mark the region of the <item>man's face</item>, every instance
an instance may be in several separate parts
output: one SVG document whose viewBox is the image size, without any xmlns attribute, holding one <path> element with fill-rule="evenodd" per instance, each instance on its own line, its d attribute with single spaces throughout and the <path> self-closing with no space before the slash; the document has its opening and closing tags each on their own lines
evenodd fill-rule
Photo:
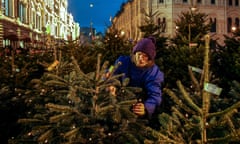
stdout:
<svg viewBox="0 0 240 144">
<path fill-rule="evenodd" d="M 135 55 L 135 63 L 137 67 L 143 67 L 147 66 L 149 60 L 148 55 L 144 53 L 139 51 L 140 52 L 136 52 Z"/>
</svg>

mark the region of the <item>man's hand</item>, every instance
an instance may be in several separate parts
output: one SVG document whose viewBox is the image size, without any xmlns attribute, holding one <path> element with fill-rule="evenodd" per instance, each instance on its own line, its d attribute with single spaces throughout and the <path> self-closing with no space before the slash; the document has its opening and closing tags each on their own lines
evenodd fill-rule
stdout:
<svg viewBox="0 0 240 144">
<path fill-rule="evenodd" d="M 145 115 L 145 107 L 143 103 L 137 103 L 133 105 L 133 110 L 132 108 L 133 112 L 134 113 L 137 115 L 141 116 Z"/>
<path fill-rule="evenodd" d="M 116 87 L 112 86 L 108 86 L 110 87 L 108 88 L 111 95 L 116 96 Z"/>
</svg>

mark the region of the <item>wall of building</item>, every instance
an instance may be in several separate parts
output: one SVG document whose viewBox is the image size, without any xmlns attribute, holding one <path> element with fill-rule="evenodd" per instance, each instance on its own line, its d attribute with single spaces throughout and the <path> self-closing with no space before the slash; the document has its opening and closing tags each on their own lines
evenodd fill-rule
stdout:
<svg viewBox="0 0 240 144">
<path fill-rule="evenodd" d="M 175 21 L 178 20 L 178 17 L 181 12 L 188 11 L 193 7 L 197 8 L 199 12 L 207 14 L 209 19 L 216 20 L 216 32 L 212 32 L 212 35 L 222 43 L 223 39 L 223 35 L 231 35 L 231 28 L 234 27 L 239 28 L 240 8 L 240 0 L 198 0 L 132 0 L 134 1 L 127 2 L 124 6 L 124 10 L 118 16 L 114 17 L 113 22 L 117 29 L 121 30 L 126 31 L 126 36 L 130 39 L 138 40 L 142 37 L 139 26 L 144 24 L 144 15 L 141 13 L 142 9 L 148 10 L 151 6 L 153 11 L 157 11 L 161 14 L 154 19 L 157 25 L 159 20 L 162 22 L 164 18 L 166 22 L 166 28 L 162 34 L 167 37 L 175 37 L 176 28 Z"/>
<path fill-rule="evenodd" d="M 52 40 L 57 40 L 61 39 L 63 40 L 74 39 L 78 38 L 80 34 L 79 35 L 80 29 L 79 24 L 74 22 L 73 17 L 67 10 L 68 4 L 68 0 L 6 0 L 2 0 L 0 3 L 0 38 L 1 44 L 0 42 L 0 47 L 12 46 L 17 47 L 26 45 L 26 43 L 32 43 L 32 47 L 44 47 L 46 40 L 46 36 L 51 37 Z"/>
</svg>

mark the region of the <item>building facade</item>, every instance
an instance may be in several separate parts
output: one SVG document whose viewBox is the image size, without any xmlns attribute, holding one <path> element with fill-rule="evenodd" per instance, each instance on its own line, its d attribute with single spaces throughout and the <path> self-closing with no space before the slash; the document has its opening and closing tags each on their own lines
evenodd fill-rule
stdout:
<svg viewBox="0 0 240 144">
<path fill-rule="evenodd" d="M 147 11 L 148 9 L 152 8 L 153 11 L 158 11 L 160 14 L 153 19 L 157 25 L 161 24 L 163 26 L 162 35 L 168 37 L 174 37 L 176 31 L 176 27 L 175 21 L 178 20 L 178 17 L 181 12 L 188 11 L 192 8 L 197 8 L 199 12 L 204 13 L 208 15 L 208 19 L 214 22 L 213 30 L 211 28 L 211 34 L 222 43 L 224 34 L 230 35 L 233 30 L 239 28 L 240 10 L 240 0 L 130 0 L 124 4 L 123 9 L 113 20 L 113 24 L 118 30 L 125 31 L 126 37 L 130 39 L 139 40 L 142 36 L 139 27 L 144 24 L 144 15 L 142 12 L 143 9 Z"/>
<path fill-rule="evenodd" d="M 46 37 L 51 37 L 51 39 L 58 40 L 58 39 L 62 40 L 75 39 L 79 36 L 80 28 L 78 23 L 74 22 L 73 17 L 67 10 L 68 4 L 68 0 L 1 0 L 0 5 L 1 10 L 0 11 L 0 47 L 12 46 L 17 47 L 23 47 L 30 42 L 32 46 L 37 47 L 42 47 L 46 41 Z"/>
</svg>

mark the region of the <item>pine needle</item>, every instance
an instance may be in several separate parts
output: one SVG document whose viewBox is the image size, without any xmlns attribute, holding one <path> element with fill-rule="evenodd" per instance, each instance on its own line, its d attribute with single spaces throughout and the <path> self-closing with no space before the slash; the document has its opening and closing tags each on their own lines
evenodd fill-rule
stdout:
<svg viewBox="0 0 240 144">
<path fill-rule="evenodd" d="M 40 142 L 44 142 L 48 140 L 49 138 L 50 137 L 51 137 L 53 133 L 53 129 L 51 129 L 47 131 L 38 137 L 38 141 Z"/>
</svg>

